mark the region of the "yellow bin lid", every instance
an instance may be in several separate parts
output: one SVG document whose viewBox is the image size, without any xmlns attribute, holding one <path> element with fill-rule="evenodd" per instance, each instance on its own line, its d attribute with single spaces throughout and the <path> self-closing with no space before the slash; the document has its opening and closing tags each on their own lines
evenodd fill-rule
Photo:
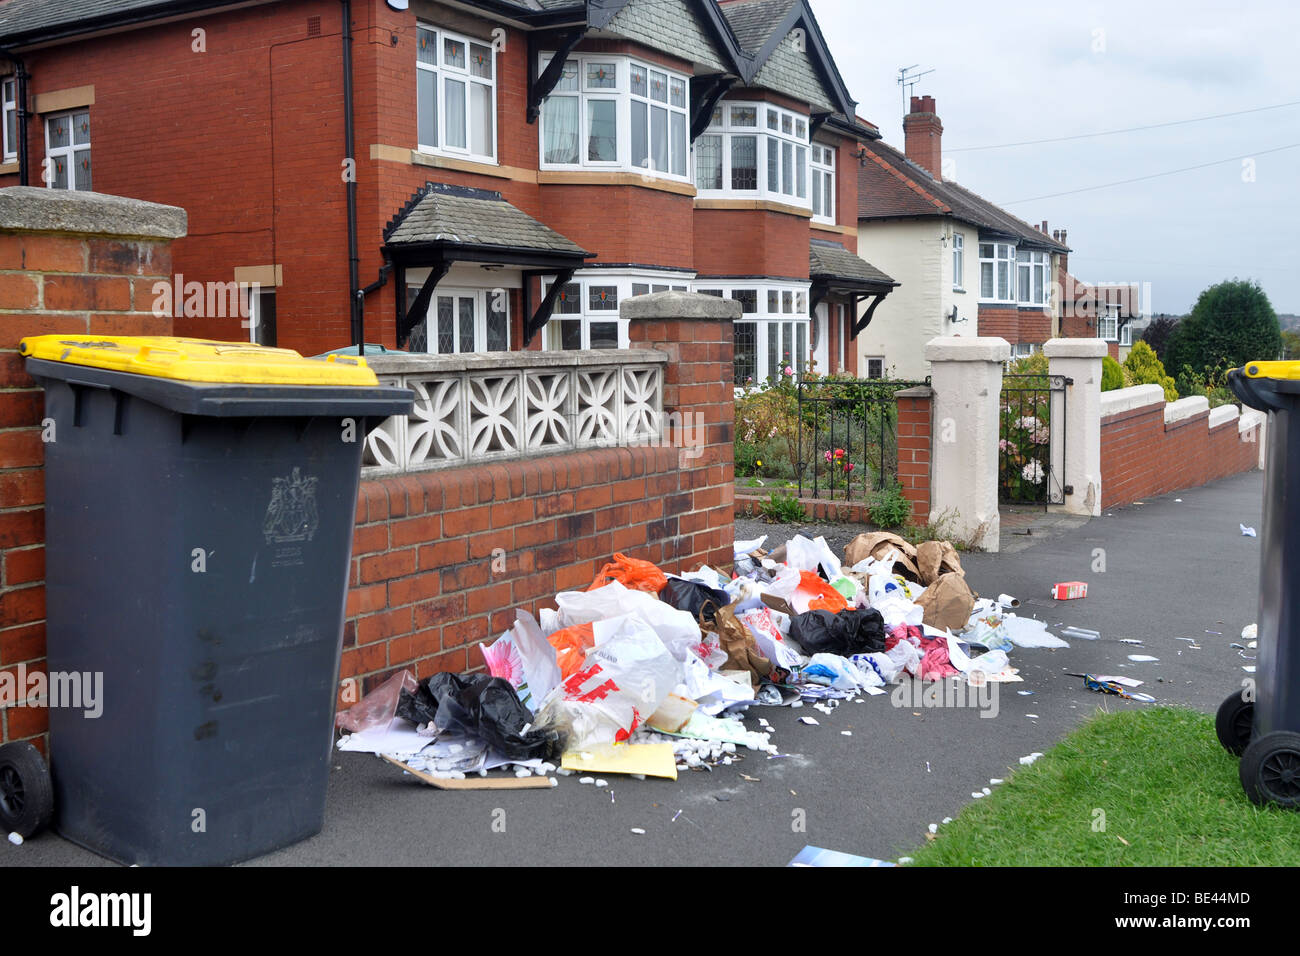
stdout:
<svg viewBox="0 0 1300 956">
<path fill-rule="evenodd" d="M 330 355 L 322 359 L 305 358 L 296 351 L 247 343 L 213 341 L 178 337 L 46 335 L 21 339 L 19 353 L 33 358 L 197 383 L 347 386 L 376 386 L 377 378 L 363 357 Z"/>
<path fill-rule="evenodd" d="M 1244 366 L 1245 375 L 1250 378 L 1267 378 L 1279 380 L 1300 380 L 1300 361 L 1259 361 L 1251 362 Z"/>
</svg>

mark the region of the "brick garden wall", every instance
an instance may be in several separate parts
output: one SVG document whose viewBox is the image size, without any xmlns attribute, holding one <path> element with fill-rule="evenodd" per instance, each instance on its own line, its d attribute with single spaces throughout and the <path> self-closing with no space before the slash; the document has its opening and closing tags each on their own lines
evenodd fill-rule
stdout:
<svg viewBox="0 0 1300 956">
<path fill-rule="evenodd" d="M 44 504 L 43 445 L 40 437 L 44 395 L 27 374 L 16 346 L 24 336 L 60 333 L 120 335 L 171 334 L 171 319 L 152 315 L 152 283 L 171 278 L 170 236 L 184 233 L 185 216 L 182 210 L 88 194 L 74 194 L 30 187 L 0 190 L 0 669 L 10 670 L 23 663 L 29 671 L 45 667 Z M 0 741 L 38 737 L 46 731 L 46 710 L 32 707 L 0 709 Z M 151 224 L 130 221 L 150 212 L 162 210 L 162 219 Z M 57 223 L 61 231 L 37 227 Z M 147 238 L 133 233 L 154 232 Z"/>
<path fill-rule="evenodd" d="M 1167 424 L 1165 420 L 1166 403 L 1158 402 L 1102 417 L 1101 425 L 1102 508 L 1116 507 L 1175 490 L 1200 486 L 1223 477 L 1258 468 L 1261 430 L 1258 423 L 1242 431 L 1237 417 L 1210 428 L 1210 412 L 1206 410 Z"/>
<path fill-rule="evenodd" d="M 494 640 L 512 624 L 516 607 L 535 613 L 559 591 L 586 588 L 615 552 L 654 562 L 669 573 L 732 563 L 734 390 L 731 383 L 733 332 L 731 319 L 637 318 L 651 300 L 672 301 L 678 294 L 670 293 L 624 302 L 632 348 L 656 347 L 670 357 L 664 373 L 664 411 L 693 416 L 687 429 L 703 436 L 702 444 L 684 449 L 673 435 L 659 446 L 612 448 L 363 481 L 358 502 L 351 587 L 347 606 L 341 681 L 356 680 L 364 693 L 399 668 L 412 666 L 420 676 L 483 666 L 477 643 Z M 739 310 L 738 304 L 692 295 L 706 310 Z M 348 697 L 358 688 L 341 682 L 340 700 Z"/>
</svg>

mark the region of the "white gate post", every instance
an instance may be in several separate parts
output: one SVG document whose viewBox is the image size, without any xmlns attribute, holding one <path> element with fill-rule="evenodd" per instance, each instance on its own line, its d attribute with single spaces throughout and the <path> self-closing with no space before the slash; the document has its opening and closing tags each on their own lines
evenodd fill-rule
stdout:
<svg viewBox="0 0 1300 956">
<path fill-rule="evenodd" d="M 933 458 L 931 522 L 948 521 L 953 533 L 977 548 L 992 552 L 999 551 L 1000 522 L 998 498 L 999 406 L 1003 367 L 1010 354 L 1010 345 L 999 337 L 935 337 L 925 345 L 924 356 L 931 365 L 931 382 L 933 390 Z"/>
<path fill-rule="evenodd" d="M 1057 472 L 1061 486 L 1069 491 L 1063 496 L 1063 503 L 1052 508 L 1055 512 L 1093 516 L 1100 515 L 1102 501 L 1100 438 L 1102 360 L 1107 353 L 1107 343 L 1099 338 L 1053 338 L 1043 346 L 1049 361 L 1049 374 L 1073 379 L 1065 390 L 1065 441 L 1063 445 L 1064 466 Z M 1055 440 L 1053 468 L 1057 469 Z M 1052 431 L 1056 432 L 1056 418 L 1052 419 Z"/>
</svg>

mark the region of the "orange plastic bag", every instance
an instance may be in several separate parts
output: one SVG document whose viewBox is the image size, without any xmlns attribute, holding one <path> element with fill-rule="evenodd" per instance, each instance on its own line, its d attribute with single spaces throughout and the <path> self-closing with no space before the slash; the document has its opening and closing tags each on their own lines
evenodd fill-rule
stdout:
<svg viewBox="0 0 1300 956">
<path fill-rule="evenodd" d="M 621 553 L 615 553 L 613 562 L 606 564 L 597 575 L 588 591 L 602 587 L 611 580 L 617 580 L 626 587 L 657 595 L 667 584 L 667 576 L 652 563 L 645 560 L 630 558 Z"/>
<path fill-rule="evenodd" d="M 585 660 L 587 650 L 594 646 L 593 623 L 586 623 L 557 631 L 548 636 L 547 640 L 556 651 L 556 657 L 562 676 L 566 680 L 575 673 L 580 670 Z"/>
<path fill-rule="evenodd" d="M 842 594 L 823 579 L 814 571 L 801 571 L 799 590 L 804 593 L 817 595 L 807 603 L 810 610 L 825 610 L 836 613 L 847 609 L 847 602 Z"/>
</svg>

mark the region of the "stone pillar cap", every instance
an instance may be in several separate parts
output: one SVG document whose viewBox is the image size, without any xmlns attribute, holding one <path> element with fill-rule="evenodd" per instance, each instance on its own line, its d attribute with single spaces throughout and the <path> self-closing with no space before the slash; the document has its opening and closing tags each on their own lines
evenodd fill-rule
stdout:
<svg viewBox="0 0 1300 956">
<path fill-rule="evenodd" d="M 677 291 L 667 291 L 628 298 L 620 302 L 620 318 L 625 319 L 652 320 L 677 319 L 702 320 L 739 320 L 744 313 L 740 302 L 708 295 Z"/>
<path fill-rule="evenodd" d="M 0 232 L 41 232 L 82 234 L 107 237 L 169 240 L 181 238 L 187 234 L 187 214 L 183 208 L 98 193 L 23 186 L 0 188 Z"/>
<path fill-rule="evenodd" d="M 979 337 L 945 336 L 929 340 L 924 347 L 924 359 L 930 362 L 960 361 L 979 362 L 1005 362 L 1010 356 L 1010 345 L 1004 339 L 996 337 Z"/>
</svg>

